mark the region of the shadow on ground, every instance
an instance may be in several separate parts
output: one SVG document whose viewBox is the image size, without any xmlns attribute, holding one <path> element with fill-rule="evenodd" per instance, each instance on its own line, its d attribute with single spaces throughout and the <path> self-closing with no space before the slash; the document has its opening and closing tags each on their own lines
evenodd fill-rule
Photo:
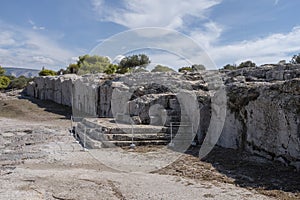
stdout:
<svg viewBox="0 0 300 200">
<path fill-rule="evenodd" d="M 61 115 L 65 117 L 60 118 L 63 119 L 70 119 L 72 114 L 72 110 L 71 107 L 66 106 L 59 104 L 56 103 L 48 100 L 40 100 L 28 97 L 29 96 L 23 96 L 23 95 L 18 98 L 20 99 L 25 99 L 36 105 L 41 108 L 45 111 L 55 114 Z"/>
<path fill-rule="evenodd" d="M 203 161 L 211 164 L 217 171 L 234 180 L 235 184 L 243 187 L 256 189 L 267 195 L 286 199 L 286 195 L 279 194 L 282 192 L 294 193 L 294 197 L 300 198 L 300 172 L 297 172 L 293 167 L 289 167 L 277 161 L 270 161 L 264 158 L 257 156 L 252 155 L 246 152 L 239 151 L 231 149 L 226 149 L 219 147 L 215 147 L 212 152 L 201 161 Z M 199 148 L 190 148 L 186 153 L 193 156 L 198 158 Z"/>
</svg>

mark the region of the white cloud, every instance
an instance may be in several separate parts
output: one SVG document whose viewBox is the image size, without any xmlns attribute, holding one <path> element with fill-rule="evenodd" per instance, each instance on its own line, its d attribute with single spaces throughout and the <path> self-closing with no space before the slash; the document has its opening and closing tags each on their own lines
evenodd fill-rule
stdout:
<svg viewBox="0 0 300 200">
<path fill-rule="evenodd" d="M 221 25 L 219 25 L 216 23 L 211 21 L 204 24 L 204 29 L 200 30 L 195 30 L 190 33 L 191 38 L 192 38 L 196 41 L 202 46 L 207 49 L 211 47 L 210 46 L 217 42 L 217 41 L 221 35 L 221 34 L 223 30 L 221 27 Z"/>
<path fill-rule="evenodd" d="M 5 32 L 0 32 L 0 46 L 13 45 L 17 42 L 13 39 L 13 33 L 8 31 L 3 31 Z"/>
<path fill-rule="evenodd" d="M 123 1 L 118 5 L 123 5 L 123 7 L 110 7 L 109 5 L 105 4 L 103 0 L 93 0 L 92 4 L 102 20 L 110 21 L 130 28 L 149 27 L 161 27 L 177 29 L 183 26 L 185 22 L 184 21 L 184 16 L 193 16 L 202 19 L 206 18 L 206 13 L 209 9 L 215 5 L 219 4 L 222 0 L 188 0 L 184 1 L 178 0 L 167 0 L 163 1 L 157 0 L 145 0 L 141 1 L 139 0 Z"/>
<path fill-rule="evenodd" d="M 33 56 L 32 58 L 34 59 L 32 60 L 42 64 L 48 64 L 46 65 L 53 64 L 54 64 L 54 60 L 53 60 L 50 58 L 42 56 Z"/>
<path fill-rule="evenodd" d="M 296 27 L 287 33 L 273 33 L 266 37 L 258 38 L 254 40 L 247 40 L 240 42 L 232 43 L 228 45 L 224 45 L 219 42 L 222 37 L 222 34 L 225 28 L 229 29 L 231 27 L 225 27 L 210 19 L 209 12 L 215 5 L 220 4 L 223 0 L 189 0 L 185 1 L 175 0 L 168 0 L 164 1 L 154 0 L 141 0 L 122 1 L 116 5 L 111 6 L 103 0 L 93 0 L 93 5 L 98 14 L 100 19 L 106 21 L 110 21 L 122 25 L 128 28 L 161 27 L 178 30 L 185 33 L 199 44 L 208 54 L 211 59 L 220 67 L 228 63 L 239 63 L 245 60 L 252 60 L 258 64 L 275 63 L 282 59 L 289 60 L 293 54 L 300 51 L 300 27 Z M 146 42 L 148 39 L 160 37 L 164 38 L 169 31 L 165 31 L 158 32 L 154 30 L 154 32 L 135 31 L 138 33 L 141 32 L 141 38 L 129 38 L 119 45 L 122 47 L 134 46 L 140 39 L 144 37 L 145 43 L 145 47 L 152 47 L 173 50 L 181 55 L 192 55 L 187 59 L 203 61 L 207 56 L 202 53 L 195 52 L 195 48 L 186 48 L 190 45 L 182 45 L 186 43 L 186 39 L 172 40 L 173 38 L 166 39 L 161 41 L 157 40 L 153 40 L 157 45 L 150 45 Z M 274 5 L 278 4 L 281 0 L 274 0 Z M 124 44 L 129 41 L 134 44 Z M 202 54 L 203 58 L 197 59 L 192 59 L 201 57 Z"/>
<path fill-rule="evenodd" d="M 208 19 L 208 11 L 214 6 L 220 3 L 223 0 L 189 0 L 185 1 L 175 0 L 177 1 L 171 0 L 162 1 L 156 0 L 148 0 L 138 1 L 140 0 L 123 1 L 114 7 L 110 7 L 109 4 L 101 0 L 92 0 L 94 8 L 97 12 L 102 20 L 116 23 L 132 29 L 135 28 L 143 28 L 134 30 L 133 36 L 126 37 L 123 42 L 121 40 L 119 46 L 124 47 L 124 52 L 134 49 L 135 44 L 139 47 L 143 43 L 145 48 L 150 47 L 170 51 L 182 56 L 193 62 L 201 61 L 207 63 L 211 63 L 207 57 L 207 55 L 204 55 L 201 47 L 208 49 L 218 40 L 223 30 L 222 26 Z M 172 30 L 184 30 L 188 37 L 194 39 L 197 43 L 188 38 L 176 33 L 172 32 Z M 144 30 L 143 27 L 160 27 L 164 29 L 150 29 Z M 190 25 L 191 21 L 194 21 L 198 26 Z M 172 59 L 171 65 L 176 66 Z M 196 52 L 195 49 L 200 50 L 202 52 Z M 131 44 L 126 44 L 129 40 Z M 191 56 L 187 56 L 188 52 Z M 200 44 L 200 49 L 198 44 Z"/>
<path fill-rule="evenodd" d="M 238 63 L 241 61 L 250 59 L 254 61 L 259 64 L 271 63 L 275 63 L 286 58 L 287 62 L 292 56 L 290 55 L 300 51 L 300 27 L 294 27 L 289 33 L 283 34 L 272 34 L 266 37 L 255 40 L 245 41 L 238 43 L 229 45 L 221 46 L 216 46 L 210 49 L 209 53 L 215 61 L 217 63 L 221 64 L 234 62 Z"/>
<path fill-rule="evenodd" d="M 58 67 L 65 67 L 66 63 L 66 59 L 70 58 L 75 56 L 74 53 L 62 47 L 56 40 L 31 30 L 24 29 L 16 26 L 7 25 L 3 23 L 0 23 L 0 29 L 3 30 L 7 30 L 7 31 L 0 33 L 0 65 L 5 66 L 22 67 L 39 69 L 43 66 L 54 69 L 58 69 Z"/>
<path fill-rule="evenodd" d="M 46 28 L 42 26 L 36 26 L 35 22 L 30 19 L 29 18 L 28 23 L 32 25 L 32 29 L 35 30 L 45 30 Z"/>
</svg>

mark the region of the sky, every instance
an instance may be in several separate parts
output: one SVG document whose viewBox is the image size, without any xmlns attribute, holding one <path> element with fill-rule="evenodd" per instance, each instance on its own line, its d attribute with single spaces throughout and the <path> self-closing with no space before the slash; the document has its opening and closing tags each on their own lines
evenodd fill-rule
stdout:
<svg viewBox="0 0 300 200">
<path fill-rule="evenodd" d="M 150 57 L 152 64 L 160 64 L 169 66 L 175 69 L 190 64 L 202 64 L 219 68 L 227 64 L 238 64 L 243 61 L 251 60 L 257 64 L 277 63 L 281 60 L 289 61 L 293 55 L 300 53 L 300 15 L 299 11 L 300 1 L 294 0 L 253 0 L 249 1 L 235 0 L 145 0 L 48 0 L 2 0 L 0 8 L 0 65 L 4 67 L 16 67 L 38 69 L 44 67 L 55 70 L 65 68 L 69 63 L 76 62 L 78 56 L 86 54 L 95 54 L 103 56 L 109 56 L 113 61 L 133 53 L 146 53 Z"/>
</svg>

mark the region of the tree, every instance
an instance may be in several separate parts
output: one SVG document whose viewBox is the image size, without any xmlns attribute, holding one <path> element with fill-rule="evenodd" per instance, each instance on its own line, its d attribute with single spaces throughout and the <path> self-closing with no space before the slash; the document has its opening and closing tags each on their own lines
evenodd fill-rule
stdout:
<svg viewBox="0 0 300 200">
<path fill-rule="evenodd" d="M 91 74 L 98 73 L 103 73 L 110 65 L 111 64 L 109 58 L 107 57 L 95 55 L 91 56 L 89 55 L 85 55 L 83 56 L 79 56 L 79 59 L 77 63 L 78 69 L 77 75 L 78 74 L 82 75 L 84 74 L 93 73 Z"/>
<path fill-rule="evenodd" d="M 120 70 L 119 68 L 118 73 L 126 73 L 133 70 L 138 67 L 141 68 L 146 68 L 147 65 L 151 62 L 148 56 L 144 54 L 138 54 L 140 55 L 136 55 L 128 56 L 122 59 L 119 64 Z"/>
<path fill-rule="evenodd" d="M 193 71 L 192 67 L 186 66 L 188 67 L 183 67 L 178 69 L 178 72 L 182 72 L 186 71 L 190 72 Z"/>
<path fill-rule="evenodd" d="M 39 72 L 39 76 L 56 76 L 57 75 L 55 71 L 47 69 L 43 69 Z"/>
<path fill-rule="evenodd" d="M 150 72 L 148 70 L 142 67 L 138 67 L 136 68 L 131 70 L 132 73 L 137 73 L 146 72 Z"/>
<path fill-rule="evenodd" d="M 236 70 L 237 68 L 237 66 L 235 64 L 231 65 L 232 64 L 228 64 L 224 66 L 223 69 L 228 70 Z"/>
<path fill-rule="evenodd" d="M 56 74 L 58 75 L 62 75 L 67 73 L 67 71 L 63 69 L 61 69 L 57 71 Z"/>
<path fill-rule="evenodd" d="M 8 77 L 4 76 L 0 76 L 0 89 L 6 89 L 8 86 L 10 82 L 10 79 Z"/>
<path fill-rule="evenodd" d="M 193 64 L 191 68 L 193 69 L 191 70 L 196 72 L 197 71 L 206 70 L 205 66 L 201 64 Z"/>
<path fill-rule="evenodd" d="M 174 70 L 173 69 L 166 66 L 160 65 L 156 65 L 154 69 L 151 70 L 151 72 L 174 72 Z"/>
<path fill-rule="evenodd" d="M 21 76 L 12 80 L 11 81 L 8 87 L 8 88 L 15 89 L 22 89 L 26 87 L 28 83 L 33 79 L 31 78 L 26 78 L 25 76 Z"/>
<path fill-rule="evenodd" d="M 95 55 L 91 56 L 86 54 L 87 55 L 79 56 L 77 63 L 71 63 L 64 72 L 64 74 L 69 74 L 69 73 L 73 74 L 77 74 L 81 75 L 88 74 L 102 73 L 106 71 L 108 72 L 112 69 L 110 68 L 111 63 L 109 58 L 107 57 Z"/>
<path fill-rule="evenodd" d="M 240 64 L 237 68 L 240 69 L 241 68 L 256 67 L 256 64 L 253 62 L 249 60 L 241 63 Z"/>
<path fill-rule="evenodd" d="M 104 71 L 104 73 L 108 74 L 112 74 L 116 73 L 119 68 L 119 66 L 114 64 L 110 64 Z"/>
<path fill-rule="evenodd" d="M 294 55 L 291 61 L 289 62 L 292 64 L 300 64 L 300 52 L 298 55 Z"/>
<path fill-rule="evenodd" d="M 71 65 L 70 63 L 66 70 L 66 73 L 75 74 L 77 74 L 79 70 L 79 68 L 78 64 L 76 64 L 72 63 Z"/>
<path fill-rule="evenodd" d="M 2 68 L 2 66 L 0 66 L 0 76 L 4 75 L 5 73 L 5 69 Z"/>
</svg>

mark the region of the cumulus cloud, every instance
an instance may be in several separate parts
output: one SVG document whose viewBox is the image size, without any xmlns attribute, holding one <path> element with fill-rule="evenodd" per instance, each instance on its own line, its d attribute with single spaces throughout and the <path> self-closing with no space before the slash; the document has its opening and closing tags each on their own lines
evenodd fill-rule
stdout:
<svg viewBox="0 0 300 200">
<path fill-rule="evenodd" d="M 126 1 L 124 0 L 116 5 L 110 4 L 103 0 L 92 0 L 94 9 L 97 13 L 100 20 L 113 22 L 129 28 L 158 27 L 162 27 L 176 30 L 186 34 L 199 44 L 208 54 L 211 59 L 220 67 L 228 63 L 239 63 L 245 60 L 254 60 L 257 64 L 272 63 L 285 59 L 289 60 L 291 55 L 300 51 L 300 28 L 296 27 L 287 33 L 274 33 L 265 37 L 237 42 L 225 45 L 219 42 L 225 29 L 230 30 L 230 27 L 225 27 L 210 18 L 210 11 L 214 6 L 222 3 L 222 0 L 186 0 L 188 1 L 172 0 L 161 1 L 157 0 L 145 0 L 141 1 L 137 0 Z M 195 57 L 200 57 L 192 48 L 186 48 L 186 40 L 178 40 L 172 43 L 171 37 L 170 40 L 156 41 L 159 45 L 151 45 L 157 48 L 168 49 L 170 46 L 182 55 L 188 54 Z M 159 34 L 163 38 L 169 31 L 153 32 L 137 31 L 136 32 L 146 41 L 151 40 L 152 37 L 156 39 Z M 280 0 L 274 0 L 274 5 L 278 4 Z M 121 47 L 127 47 L 128 45 L 122 43 Z M 146 47 L 151 46 L 145 42 Z M 137 43 L 134 39 L 132 43 Z"/>
<path fill-rule="evenodd" d="M 93 0 L 92 2 L 95 10 L 98 12 L 100 19 L 113 22 L 124 26 L 130 28 L 136 28 L 148 26 L 149 27 L 162 27 L 175 29 L 179 28 L 183 26 L 185 22 L 185 16 L 194 16 L 200 19 L 206 18 L 206 14 L 209 9 L 214 6 L 220 3 L 222 0 L 188 0 L 184 1 L 178 0 L 167 0 L 163 1 L 157 0 L 135 0 L 127 1 L 123 0 L 120 7 L 112 7 L 107 4 L 102 0 Z"/>
<path fill-rule="evenodd" d="M 204 26 L 202 29 L 194 30 L 190 33 L 190 37 L 191 37 L 201 45 L 205 48 L 208 49 L 215 43 L 217 42 L 221 35 L 223 30 L 220 25 L 216 23 L 211 21 L 204 24 Z"/>
<path fill-rule="evenodd" d="M 131 47 L 137 43 L 139 44 L 144 43 L 145 47 L 150 47 L 159 48 L 177 53 L 186 57 L 186 52 L 199 57 L 195 59 L 188 57 L 189 60 L 202 60 L 202 52 L 199 53 L 195 52 L 195 48 L 200 49 L 195 47 L 195 43 L 184 37 L 174 33 L 169 30 L 175 30 L 183 32 L 196 41 L 203 48 L 208 49 L 218 40 L 223 30 L 222 26 L 215 22 L 209 20 L 209 12 L 212 7 L 221 3 L 221 0 L 189 0 L 185 1 L 175 0 L 168 0 L 164 1 L 154 0 L 150 0 L 138 1 L 140 0 L 125 1 L 113 6 L 102 0 L 92 0 L 92 4 L 100 19 L 106 21 L 110 21 L 124 26 L 130 29 L 136 29 L 134 32 L 134 40 L 130 44 L 119 45 L 125 47 L 124 52 L 128 51 L 128 45 Z M 155 29 L 140 30 L 135 28 L 143 28 L 145 27 L 159 27 L 164 28 L 159 30 Z M 191 21 L 197 23 L 197 26 L 190 26 Z M 172 61 L 171 65 L 175 66 L 176 64 Z M 124 42 L 128 42 L 127 38 Z"/>
<path fill-rule="evenodd" d="M 276 62 L 280 60 L 290 60 L 290 55 L 300 51 L 300 27 L 295 27 L 288 33 L 284 34 L 280 33 L 276 34 L 272 34 L 266 37 L 254 40 L 245 41 L 229 45 L 221 46 L 215 46 L 209 50 L 209 54 L 213 55 L 213 59 L 218 63 L 232 63 L 233 60 L 237 63 L 242 62 L 240 61 L 251 59 L 259 64 L 272 63 Z"/>
<path fill-rule="evenodd" d="M 8 31 L 3 31 L 5 32 L 1 32 L 0 35 L 0 46 L 13 45 L 17 42 L 13 39 L 13 33 Z"/>
<path fill-rule="evenodd" d="M 46 36 L 31 30 L 21 28 L 16 26 L 8 25 L 1 23 L 0 28 L 2 30 L 7 30 L 7 31 L 0 33 L 0 57 L 1 65 L 4 66 L 23 67 L 39 69 L 43 66 L 55 69 L 59 67 L 65 67 L 65 60 L 74 56 L 72 52 L 62 47 L 57 41 L 53 40 Z"/>
</svg>

